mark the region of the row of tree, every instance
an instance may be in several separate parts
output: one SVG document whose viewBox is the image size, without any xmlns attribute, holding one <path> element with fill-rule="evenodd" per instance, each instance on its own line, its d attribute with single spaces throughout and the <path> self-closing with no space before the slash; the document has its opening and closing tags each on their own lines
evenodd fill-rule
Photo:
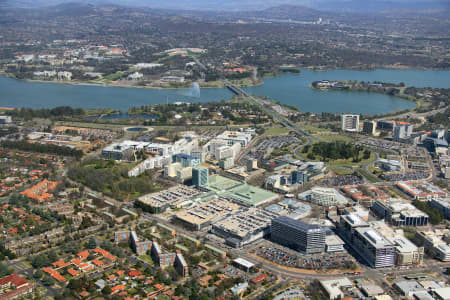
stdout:
<svg viewBox="0 0 450 300">
<path fill-rule="evenodd" d="M 51 144 L 31 143 L 24 141 L 1 141 L 0 146 L 3 148 L 10 149 L 14 149 L 24 151 L 41 153 L 58 155 L 63 156 L 70 156 L 79 159 L 83 156 L 83 152 L 80 150 L 71 148 L 64 146 L 60 146 Z"/>
<path fill-rule="evenodd" d="M 429 202 L 425 202 L 417 200 L 414 200 L 413 203 L 418 209 L 424 212 L 429 215 L 429 220 L 431 224 L 435 225 L 439 224 L 444 220 L 444 216 L 442 212 L 438 209 L 430 205 Z"/>
<path fill-rule="evenodd" d="M 335 142 L 320 142 L 315 144 L 311 146 L 307 146 L 303 149 L 303 153 L 308 153 L 312 146 L 312 155 L 314 156 L 319 155 L 323 160 L 327 160 L 348 159 L 353 158 L 354 162 L 360 161 L 360 152 L 363 151 L 363 147 L 349 143 L 337 141 Z M 366 159 L 370 157 L 370 151 L 365 151 L 362 157 Z"/>
<path fill-rule="evenodd" d="M 102 163 L 93 162 L 92 164 L 84 164 L 69 169 L 68 174 L 69 178 L 85 185 L 94 190 L 102 192 L 111 196 L 117 199 L 125 199 L 129 194 L 133 194 L 137 193 L 141 194 L 145 194 L 153 192 L 157 189 L 152 182 L 151 172 L 149 171 L 137 177 L 128 177 L 128 166 L 117 166 L 105 165 Z"/>
<path fill-rule="evenodd" d="M 25 119 L 40 118 L 65 117 L 79 117 L 85 115 L 85 110 L 80 108 L 73 108 L 69 106 L 60 106 L 55 108 L 47 109 L 48 108 L 38 109 L 24 108 L 11 110 L 6 112 L 9 115 L 13 117 L 21 118 Z"/>
</svg>

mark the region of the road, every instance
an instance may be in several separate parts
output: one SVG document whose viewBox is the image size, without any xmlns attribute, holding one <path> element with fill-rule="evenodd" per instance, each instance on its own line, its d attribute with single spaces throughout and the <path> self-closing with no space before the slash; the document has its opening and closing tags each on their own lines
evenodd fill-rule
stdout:
<svg viewBox="0 0 450 300">
<path fill-rule="evenodd" d="M 271 116 L 274 121 L 277 121 L 284 126 L 297 133 L 298 135 L 303 136 L 309 140 L 317 140 L 317 138 L 311 135 L 296 124 L 292 122 L 288 119 L 272 109 L 267 108 L 264 104 L 263 100 L 259 98 L 248 93 L 239 87 L 238 87 L 226 80 L 221 80 L 222 83 L 236 94 L 243 96 L 251 100 L 261 108 L 267 115 Z"/>
<path fill-rule="evenodd" d="M 449 108 L 449 106 L 445 106 L 445 107 L 437 109 L 422 113 L 409 112 L 394 116 L 393 116 L 389 118 L 394 119 L 406 118 L 408 117 L 422 119 L 423 123 L 425 120 L 425 118 L 436 114 L 444 112 L 445 110 Z"/>
<path fill-rule="evenodd" d="M 263 111 L 274 120 L 278 122 L 292 131 L 306 139 L 306 143 L 297 147 L 294 151 L 295 155 L 300 159 L 307 161 L 309 160 L 301 154 L 301 149 L 313 143 L 313 141 L 318 141 L 318 138 L 314 136 L 274 110 L 266 107 L 262 99 L 255 96 L 251 95 L 239 87 L 236 86 L 226 80 L 221 80 L 222 83 L 236 94 L 247 98 L 252 101 L 260 107 L 262 111 Z"/>
<path fill-rule="evenodd" d="M 36 287 L 41 287 L 45 289 L 46 289 L 46 293 L 43 297 L 53 297 L 61 294 L 62 290 L 63 289 L 57 288 L 55 288 L 51 286 L 45 286 L 40 280 L 33 277 L 33 273 L 34 269 L 32 268 L 25 268 L 20 265 L 21 263 L 26 262 L 26 259 L 16 259 L 18 260 L 8 261 L 8 267 L 11 267 L 18 271 L 16 273 L 24 276 L 31 279 L 34 279 L 36 283 Z"/>
<path fill-rule="evenodd" d="M 242 159 L 246 157 L 253 147 L 257 145 L 262 138 L 262 137 L 257 136 L 259 137 L 257 137 L 251 141 L 249 145 L 242 151 L 238 154 L 237 161 L 238 164 L 242 164 Z"/>
<path fill-rule="evenodd" d="M 374 159 L 371 160 L 365 163 L 361 166 L 361 169 L 369 173 L 370 175 L 371 173 L 368 168 L 368 167 L 379 159 L 379 154 L 377 152 L 373 151 L 372 152 L 374 155 Z"/>
</svg>

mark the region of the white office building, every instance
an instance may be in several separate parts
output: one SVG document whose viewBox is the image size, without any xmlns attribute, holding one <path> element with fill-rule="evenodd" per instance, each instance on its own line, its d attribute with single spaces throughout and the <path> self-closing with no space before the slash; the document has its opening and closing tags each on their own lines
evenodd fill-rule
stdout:
<svg viewBox="0 0 450 300">
<path fill-rule="evenodd" d="M 346 198 L 342 195 L 335 189 L 333 188 L 318 187 L 314 187 L 310 190 L 302 193 L 298 195 L 299 199 L 305 200 L 318 205 L 325 206 L 345 205 L 348 202 Z"/>
<path fill-rule="evenodd" d="M 342 115 L 341 116 L 341 129 L 344 131 L 354 132 L 358 132 L 359 130 L 359 120 L 360 116 L 358 115 L 348 114 L 344 114 Z"/>
<path fill-rule="evenodd" d="M 226 141 L 228 146 L 231 146 L 236 143 L 240 143 L 242 147 L 246 147 L 249 144 L 253 137 L 251 133 L 246 132 L 228 131 L 223 132 L 223 133 L 216 137 L 217 140 L 222 140 Z"/>
</svg>

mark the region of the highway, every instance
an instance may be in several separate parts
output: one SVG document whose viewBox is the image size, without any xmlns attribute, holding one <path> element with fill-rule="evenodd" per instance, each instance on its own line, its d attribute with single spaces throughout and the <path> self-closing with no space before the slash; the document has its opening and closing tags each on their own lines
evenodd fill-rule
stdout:
<svg viewBox="0 0 450 300">
<path fill-rule="evenodd" d="M 301 147 L 312 144 L 313 140 L 318 140 L 317 138 L 311 135 L 296 124 L 292 122 L 288 119 L 272 109 L 267 108 L 264 104 L 263 100 L 255 96 L 251 95 L 239 87 L 233 84 L 226 80 L 221 80 L 222 83 L 236 95 L 245 97 L 251 100 L 256 104 L 269 116 L 271 116 L 273 120 L 278 122 L 296 133 L 300 136 L 305 136 L 307 143 L 296 149 L 301 149 Z"/>
</svg>

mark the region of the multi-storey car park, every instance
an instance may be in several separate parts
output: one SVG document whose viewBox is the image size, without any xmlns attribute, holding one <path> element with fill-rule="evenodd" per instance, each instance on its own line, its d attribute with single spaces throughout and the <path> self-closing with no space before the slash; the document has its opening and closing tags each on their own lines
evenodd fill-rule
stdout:
<svg viewBox="0 0 450 300">
<path fill-rule="evenodd" d="M 174 206 L 178 203 L 180 203 L 197 196 L 201 194 L 202 192 L 194 188 L 189 187 L 184 185 L 177 185 L 166 190 L 155 193 L 148 194 L 141 197 L 136 200 L 138 205 L 140 205 L 150 209 L 152 212 L 157 213 L 162 212 L 171 206 Z"/>
<path fill-rule="evenodd" d="M 270 226 L 272 219 L 276 218 L 278 215 L 256 208 L 251 208 L 246 211 L 240 211 L 212 225 L 211 232 L 225 239 L 226 243 L 234 247 L 240 247 L 262 238 L 270 233 Z"/>
<path fill-rule="evenodd" d="M 221 218 L 225 217 L 235 212 L 241 208 L 239 205 L 217 196 L 213 195 L 203 202 L 196 206 L 192 208 L 186 209 L 175 214 L 175 220 L 179 222 L 193 230 L 200 230 L 208 226 Z"/>
</svg>

